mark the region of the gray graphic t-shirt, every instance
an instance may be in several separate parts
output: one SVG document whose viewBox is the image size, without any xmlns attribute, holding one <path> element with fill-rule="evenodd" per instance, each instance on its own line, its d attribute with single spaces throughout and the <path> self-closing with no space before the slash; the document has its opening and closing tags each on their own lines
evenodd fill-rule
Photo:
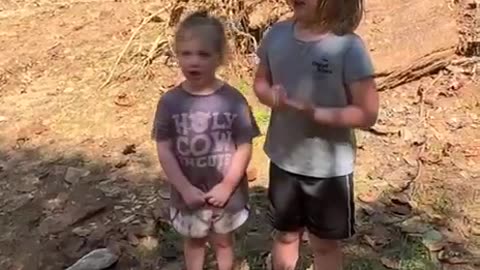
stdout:
<svg viewBox="0 0 480 270">
<path fill-rule="evenodd" d="M 343 107 L 348 105 L 350 101 L 350 91 L 347 86 L 352 82 L 374 75 L 373 65 L 361 39 L 356 34 L 349 34 L 342 36 L 328 34 L 318 41 L 306 42 L 298 40 L 294 35 L 294 24 L 291 20 L 275 24 L 266 34 L 262 41 L 257 54 L 261 62 L 269 67 L 273 84 L 282 85 L 286 90 L 289 97 L 311 102 L 316 106 L 335 107 Z M 355 137 L 352 129 L 319 125 L 298 112 L 291 110 L 273 110 L 266 138 L 265 150 L 271 161 L 281 168 L 292 173 L 321 178 L 340 176 L 352 173 L 355 159 Z"/>
<path fill-rule="evenodd" d="M 193 95 L 179 87 L 173 89 L 164 94 L 160 99 L 157 106 L 152 134 L 153 138 L 158 141 L 171 140 L 173 148 L 173 152 L 177 159 L 183 173 L 192 184 L 206 193 L 217 184 L 221 182 L 229 167 L 237 146 L 244 143 L 250 143 L 253 138 L 259 135 L 259 130 L 246 100 L 239 91 L 226 84 L 210 95 Z M 245 176 L 226 205 L 225 210 L 233 212 L 241 210 L 248 203 L 248 182 Z M 179 192 L 171 188 L 171 202 L 174 207 L 185 211 L 186 206 Z"/>
</svg>

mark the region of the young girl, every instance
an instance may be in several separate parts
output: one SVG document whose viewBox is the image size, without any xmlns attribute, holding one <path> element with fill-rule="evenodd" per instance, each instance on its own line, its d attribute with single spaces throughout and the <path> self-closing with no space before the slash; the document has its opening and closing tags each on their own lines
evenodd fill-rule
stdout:
<svg viewBox="0 0 480 270">
<path fill-rule="evenodd" d="M 247 219 L 248 184 L 245 173 L 251 157 L 252 147 L 252 138 L 259 134 L 258 128 L 253 118 L 246 100 L 238 90 L 215 77 L 216 70 L 225 58 L 226 50 L 226 39 L 223 26 L 218 20 L 203 13 L 194 13 L 186 18 L 180 25 L 175 36 L 175 47 L 180 67 L 185 79 L 180 85 L 167 92 L 160 98 L 155 116 L 153 134 L 157 147 L 159 160 L 171 186 L 171 222 L 175 230 L 184 236 L 184 253 L 187 270 L 198 270 L 203 269 L 206 244 L 208 240 L 215 250 L 219 270 L 231 270 L 234 264 L 233 231 L 240 227 Z"/>
<path fill-rule="evenodd" d="M 273 109 L 264 149 L 271 160 L 270 168 L 269 197 L 272 207 L 273 226 L 278 231 L 274 240 L 272 255 L 274 270 L 294 269 L 298 256 L 299 244 L 303 231 L 307 229 L 314 257 L 314 270 L 337 270 L 342 268 L 342 257 L 338 241 L 352 236 L 354 232 L 353 178 L 355 155 L 355 142 L 353 128 L 368 128 L 376 122 L 379 106 L 379 101 L 373 76 L 374 72 L 370 57 L 360 37 L 353 33 L 360 23 L 363 12 L 363 0 L 288 0 L 295 14 L 293 19 L 275 24 L 266 34 L 258 51 L 259 60 L 254 83 L 255 92 L 261 102 Z"/>
</svg>

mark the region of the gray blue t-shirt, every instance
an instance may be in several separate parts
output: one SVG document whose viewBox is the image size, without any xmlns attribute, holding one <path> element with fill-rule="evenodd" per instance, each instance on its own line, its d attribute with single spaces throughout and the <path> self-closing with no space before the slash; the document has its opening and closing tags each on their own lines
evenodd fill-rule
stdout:
<svg viewBox="0 0 480 270">
<path fill-rule="evenodd" d="M 344 107 L 350 103 L 350 95 L 348 85 L 353 82 L 373 75 L 374 71 L 370 57 L 360 37 L 354 34 L 340 36 L 333 34 L 328 34 L 316 41 L 309 42 L 298 40 L 294 34 L 294 21 L 284 21 L 273 25 L 263 38 L 257 54 L 261 62 L 268 66 L 271 72 L 272 83 L 282 85 L 286 90 L 289 97 L 311 102 L 317 106 L 334 107 Z M 298 112 L 291 110 L 273 110 L 264 147 L 267 155 L 277 166 L 287 171 L 306 176 L 322 178 L 346 175 L 353 172 L 355 159 L 355 136 L 353 130 L 349 128 L 340 128 L 319 125 Z"/>
<path fill-rule="evenodd" d="M 217 184 L 221 182 L 230 166 L 232 158 L 238 145 L 245 143 L 250 143 L 253 138 L 259 135 L 259 130 L 246 100 L 239 91 L 226 84 L 210 95 L 193 95 L 186 91 L 180 86 L 168 91 L 160 98 L 155 115 L 152 136 L 156 141 L 171 140 L 174 154 L 185 177 L 195 186 L 206 193 Z M 248 182 L 245 176 L 224 208 L 228 211 L 235 212 L 244 208 L 248 201 Z M 186 206 L 179 192 L 171 188 L 171 202 L 174 207 L 181 210 L 187 210 Z"/>
</svg>

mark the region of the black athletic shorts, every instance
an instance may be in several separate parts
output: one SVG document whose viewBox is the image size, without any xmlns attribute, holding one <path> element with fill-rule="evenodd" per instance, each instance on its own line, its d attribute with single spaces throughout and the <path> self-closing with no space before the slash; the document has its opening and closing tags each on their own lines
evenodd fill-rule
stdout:
<svg viewBox="0 0 480 270">
<path fill-rule="evenodd" d="M 289 232 L 297 231 L 306 228 L 308 232 L 321 239 L 345 239 L 351 237 L 355 232 L 354 227 L 355 221 L 353 193 L 353 174 L 330 178 L 315 178 L 291 173 L 284 170 L 270 162 L 270 170 L 268 195 L 271 205 L 271 209 L 270 216 L 273 227 L 278 231 Z"/>
</svg>

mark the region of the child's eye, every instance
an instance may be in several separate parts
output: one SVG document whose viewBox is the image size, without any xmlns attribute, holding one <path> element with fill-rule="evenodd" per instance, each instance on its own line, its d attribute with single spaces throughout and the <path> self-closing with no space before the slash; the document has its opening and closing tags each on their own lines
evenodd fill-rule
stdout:
<svg viewBox="0 0 480 270">
<path fill-rule="evenodd" d="M 199 56 L 206 58 L 210 57 L 212 55 L 208 52 L 200 51 L 199 54 Z"/>
</svg>

